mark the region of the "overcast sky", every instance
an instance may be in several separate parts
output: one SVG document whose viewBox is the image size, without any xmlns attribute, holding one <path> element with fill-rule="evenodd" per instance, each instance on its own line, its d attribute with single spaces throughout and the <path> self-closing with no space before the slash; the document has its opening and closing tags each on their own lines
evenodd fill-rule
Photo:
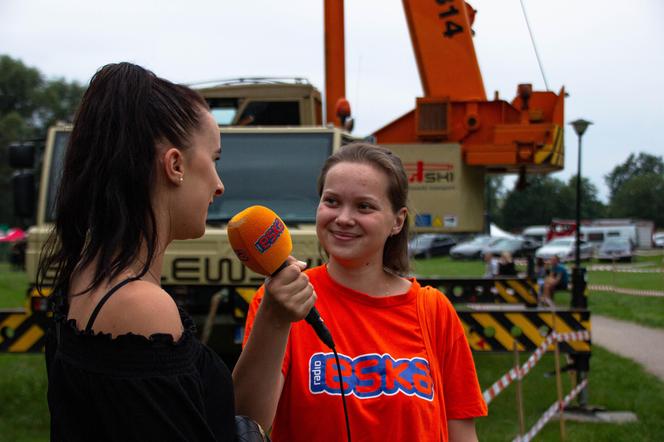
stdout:
<svg viewBox="0 0 664 442">
<path fill-rule="evenodd" d="M 323 91 L 323 0 L 255 0 L 244 2 L 221 0 L 116 0 L 110 1 L 76 0 L 0 0 L 0 52 L 22 60 L 50 77 L 60 77 L 85 83 L 102 64 L 126 60 L 140 64 L 171 80 L 184 83 L 247 76 L 297 76 L 306 78 Z M 661 129 L 664 124 L 664 0 L 559 0 L 555 1 L 523 0 L 535 37 L 550 88 L 556 92 L 564 85 L 569 93 L 564 116 L 568 122 L 580 117 L 594 122 L 583 137 L 582 171 L 599 189 L 602 200 L 608 196 L 603 176 L 632 153 L 641 151 L 664 156 L 664 143 Z M 423 95 L 400 0 L 346 0 L 346 59 L 347 93 L 356 120 L 355 135 L 366 135 L 413 108 L 417 96 Z M 478 12 L 474 26 L 476 49 L 488 97 L 498 90 L 503 99 L 512 100 L 518 83 L 532 83 L 537 91 L 545 88 L 518 0 L 475 0 L 470 2 Z M 577 138 L 569 125 L 566 134 L 565 170 L 555 176 L 566 179 L 577 171 Z"/>
</svg>

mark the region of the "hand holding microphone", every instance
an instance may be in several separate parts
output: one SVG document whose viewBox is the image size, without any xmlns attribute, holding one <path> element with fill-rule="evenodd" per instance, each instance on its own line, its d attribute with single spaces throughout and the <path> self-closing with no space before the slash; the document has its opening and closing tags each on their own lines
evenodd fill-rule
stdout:
<svg viewBox="0 0 664 442">
<path fill-rule="evenodd" d="M 289 323 L 298 321 L 304 319 L 314 305 L 316 297 L 314 290 L 307 276 L 303 271 L 306 267 L 306 263 L 297 260 L 290 255 L 281 269 L 274 273 L 266 279 L 265 286 L 266 295 L 263 300 L 264 308 L 277 312 L 277 316 L 278 320 Z"/>
<path fill-rule="evenodd" d="M 299 315 L 298 309 L 308 306 L 307 298 L 311 297 L 312 289 L 306 276 L 300 272 L 305 267 L 292 264 L 297 263 L 290 255 L 292 251 L 292 243 L 290 234 L 282 220 L 271 210 L 262 206 L 252 206 L 235 215 L 228 224 L 228 235 L 231 246 L 238 257 L 247 267 L 257 273 L 272 277 L 280 273 L 279 278 L 275 278 L 270 281 L 270 294 L 291 313 L 291 321 L 300 319 L 303 315 Z M 334 344 L 331 334 L 321 319 L 315 307 L 311 307 L 305 319 L 314 329 L 319 338 L 330 348 L 334 349 Z"/>
</svg>

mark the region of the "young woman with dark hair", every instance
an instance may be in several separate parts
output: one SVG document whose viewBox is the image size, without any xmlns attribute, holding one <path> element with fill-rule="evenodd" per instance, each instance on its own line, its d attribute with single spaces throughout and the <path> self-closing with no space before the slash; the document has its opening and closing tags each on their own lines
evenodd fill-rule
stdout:
<svg viewBox="0 0 664 442">
<path fill-rule="evenodd" d="M 195 338 L 193 322 L 160 286 L 162 262 L 165 250 L 172 241 L 199 237 L 204 233 L 208 206 L 225 191 L 214 164 L 221 156 L 220 131 L 203 98 L 189 88 L 169 82 L 134 64 L 120 63 L 105 66 L 94 75 L 79 108 L 68 145 L 55 210 L 55 227 L 40 264 L 40 286 L 54 270 L 54 325 L 47 339 L 46 352 L 51 440 L 82 441 L 176 440 L 187 441 L 235 440 L 234 399 L 231 376 L 221 358 Z M 314 302 L 313 290 L 297 264 L 293 264 L 272 281 L 276 293 L 302 302 L 302 318 Z"/>
<path fill-rule="evenodd" d="M 332 333 L 339 355 L 343 381 L 338 378 L 336 360 L 304 321 L 295 323 L 286 315 L 261 299 L 269 290 L 260 289 L 251 305 L 247 320 L 245 349 L 252 357 L 239 362 L 233 373 L 238 411 L 252 417 L 267 428 L 274 422 L 272 437 L 274 441 L 309 441 L 344 440 L 344 416 L 340 393 L 344 390 L 353 440 L 474 441 L 476 436 L 473 418 L 486 415 L 486 406 L 481 395 L 472 357 L 461 323 L 448 299 L 436 289 L 421 286 L 414 278 L 408 278 L 407 238 L 408 234 L 407 176 L 399 158 L 387 149 L 364 143 L 354 143 L 343 147 L 329 158 L 324 165 L 318 182 L 320 198 L 316 220 L 317 237 L 329 258 L 328 264 L 305 271 L 317 294 L 316 307 Z M 271 354 L 259 354 L 256 348 L 272 348 Z"/>
</svg>

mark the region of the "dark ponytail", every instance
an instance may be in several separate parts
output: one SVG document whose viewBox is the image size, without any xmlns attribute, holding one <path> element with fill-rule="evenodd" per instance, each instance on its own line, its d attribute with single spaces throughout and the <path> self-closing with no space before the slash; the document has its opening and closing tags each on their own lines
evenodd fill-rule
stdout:
<svg viewBox="0 0 664 442">
<path fill-rule="evenodd" d="M 155 174 L 156 143 L 162 141 L 186 150 L 192 133 L 199 125 L 202 111 L 208 107 L 203 98 L 194 91 L 184 86 L 174 84 L 139 66 L 127 63 L 105 65 L 93 77 L 78 110 L 64 160 L 62 175 L 56 201 L 54 229 L 42 252 L 38 276 L 38 287 L 45 286 L 47 270 L 55 270 L 53 288 L 56 293 L 66 292 L 71 274 L 96 262 L 92 282 L 83 293 L 93 289 L 105 280 L 115 278 L 138 258 L 142 245 L 146 246 L 147 256 L 140 274 L 145 274 L 155 256 L 157 245 L 156 219 L 151 203 Z"/>
</svg>

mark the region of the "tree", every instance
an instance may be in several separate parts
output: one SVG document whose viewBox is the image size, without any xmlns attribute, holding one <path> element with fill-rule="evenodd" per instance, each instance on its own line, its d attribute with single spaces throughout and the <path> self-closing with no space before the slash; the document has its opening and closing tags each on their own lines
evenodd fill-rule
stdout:
<svg viewBox="0 0 664 442">
<path fill-rule="evenodd" d="M 30 118 L 36 107 L 36 97 L 38 93 L 38 89 L 43 85 L 43 79 L 38 70 L 25 66 L 21 61 L 12 59 L 11 57 L 4 55 L 0 57 L 0 117 L 12 112 L 15 112 L 23 118 Z"/>
<path fill-rule="evenodd" d="M 485 175 L 485 209 L 488 215 L 489 223 L 502 224 L 501 213 L 501 209 L 505 193 L 505 188 L 503 183 L 504 177 L 500 175 Z M 486 229 L 490 228 L 487 224 Z"/>
<path fill-rule="evenodd" d="M 72 117 L 85 89 L 76 82 L 68 82 L 64 79 L 46 80 L 38 70 L 27 66 L 20 61 L 1 54 L 0 59 L 0 200 L 4 202 L 0 206 L 0 224 L 14 225 L 18 221 L 13 218 L 13 203 L 11 187 L 11 177 L 13 173 L 8 164 L 8 146 L 11 142 L 44 139 L 49 126 L 58 120 L 71 121 Z"/>
<path fill-rule="evenodd" d="M 553 217 L 561 217 L 570 201 L 564 201 L 561 197 L 565 192 L 565 185 L 561 180 L 547 176 L 537 175 L 527 177 L 528 185 L 524 190 L 512 190 L 507 193 L 501 211 L 502 227 L 508 230 L 513 230 L 532 225 L 548 225 Z"/>
<path fill-rule="evenodd" d="M 634 177 L 647 174 L 655 174 L 660 175 L 664 174 L 664 162 L 661 157 L 641 152 L 636 157 L 634 153 L 630 154 L 625 162 L 617 166 L 609 173 L 605 176 L 605 180 L 610 192 L 610 199 L 613 199 L 614 195 L 622 188 L 624 184 Z"/>
<path fill-rule="evenodd" d="M 528 186 L 523 190 L 512 190 L 506 194 L 501 212 L 502 227 L 509 230 L 515 230 L 531 225 L 548 225 L 553 218 L 576 219 L 576 176 L 571 177 L 566 183 L 559 179 L 548 176 L 532 175 L 527 178 Z M 581 177 L 581 219 L 591 219 L 605 216 L 606 207 L 597 197 L 597 189 L 588 178 Z"/>
<path fill-rule="evenodd" d="M 615 217 L 648 219 L 653 221 L 658 228 L 664 227 L 664 173 L 647 173 L 642 175 L 634 176 L 625 182 L 616 192 L 611 200 L 610 207 L 610 214 Z"/>
<path fill-rule="evenodd" d="M 589 179 L 585 177 L 581 177 L 581 219 L 591 219 L 602 218 L 606 216 L 607 210 L 606 205 L 600 201 L 597 196 L 598 192 L 597 187 L 591 183 Z M 576 188 L 577 178 L 575 174 L 569 180 L 566 187 L 563 192 L 562 196 L 563 200 L 572 203 L 565 206 L 566 211 L 558 217 L 576 219 Z"/>
</svg>

